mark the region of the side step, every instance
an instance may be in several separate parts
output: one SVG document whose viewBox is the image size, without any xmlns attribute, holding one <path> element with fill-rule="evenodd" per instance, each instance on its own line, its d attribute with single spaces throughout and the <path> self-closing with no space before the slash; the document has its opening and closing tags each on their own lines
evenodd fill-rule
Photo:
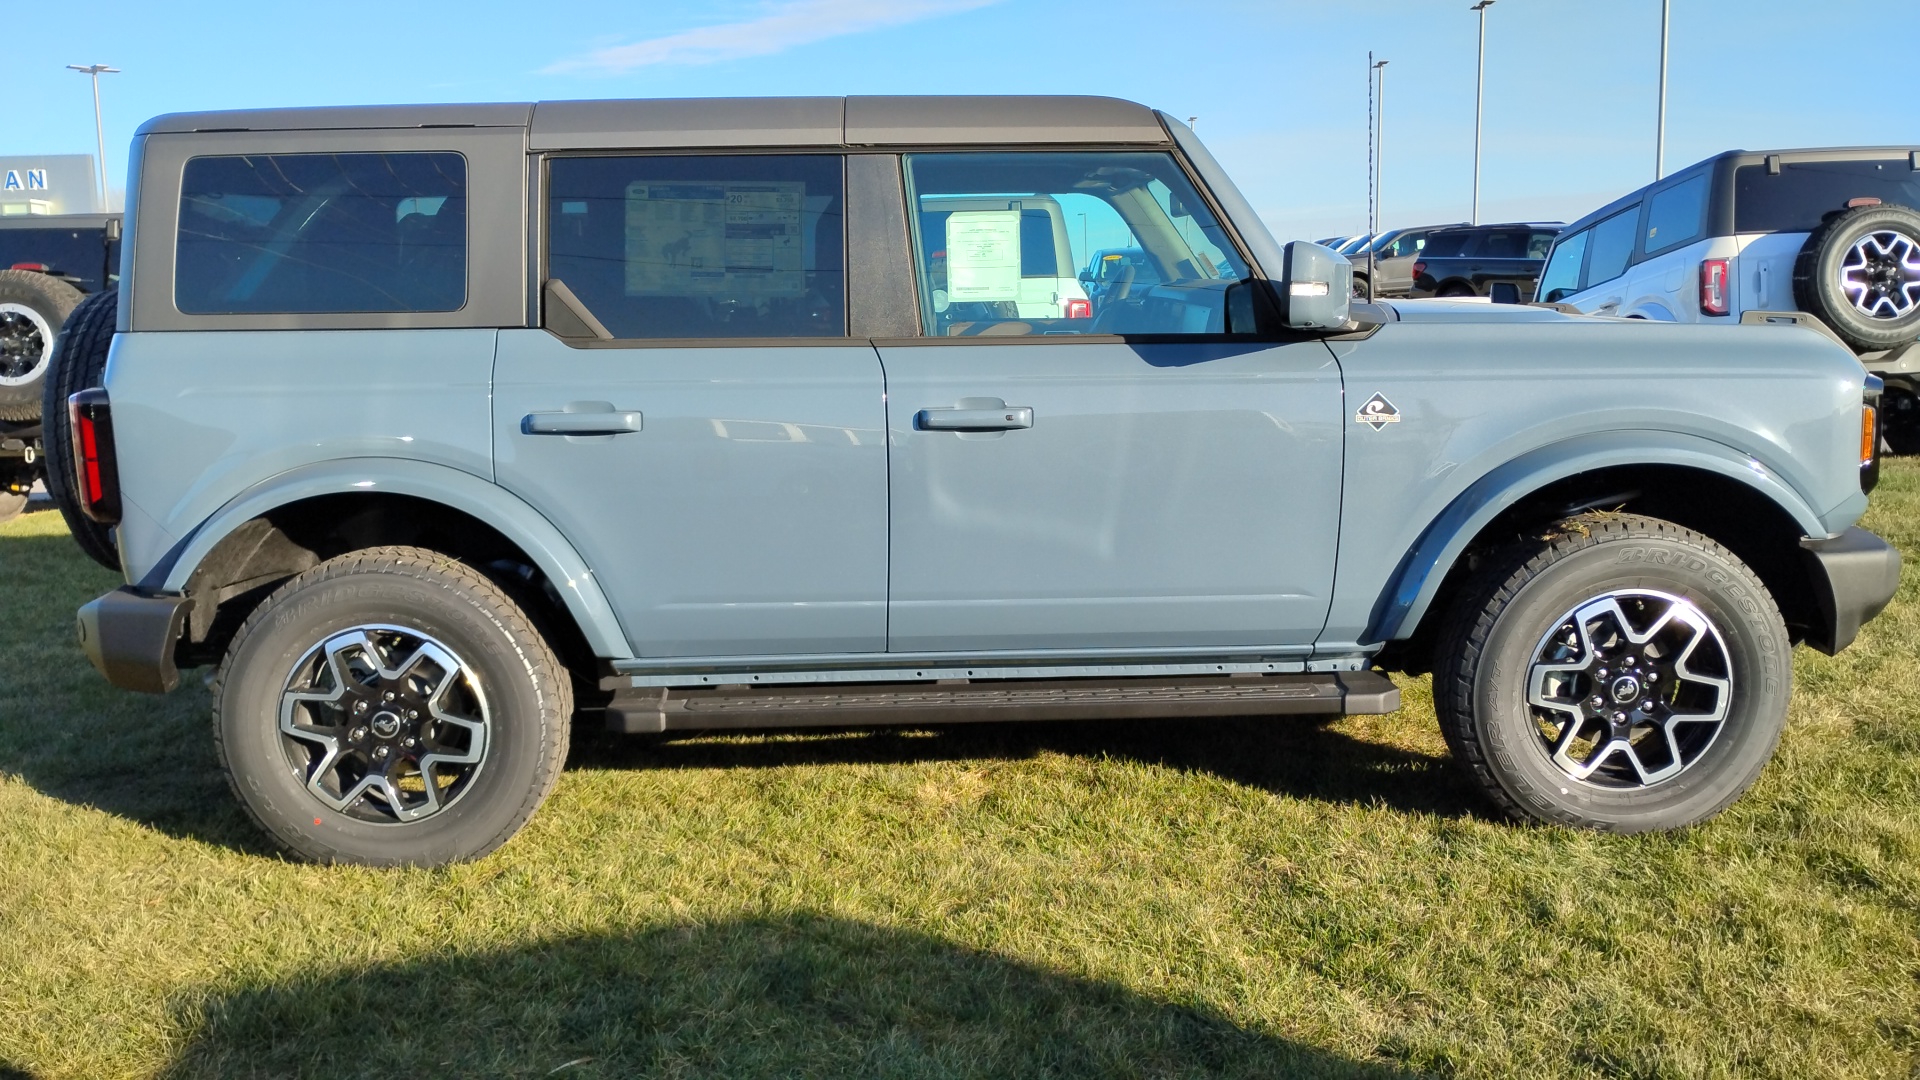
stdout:
<svg viewBox="0 0 1920 1080">
<path fill-rule="evenodd" d="M 1018 680 L 941 684 L 914 683 L 787 687 L 731 685 L 712 688 L 650 688 L 619 691 L 607 709 L 607 730 L 625 733 L 650 733 L 679 730 L 832 726 L 892 726 L 978 722 L 1119 719 L 1198 716 L 1253 716 L 1310 714 L 1386 714 L 1399 709 L 1400 690 L 1382 674 L 1359 672 L 1147 679 Z"/>
</svg>

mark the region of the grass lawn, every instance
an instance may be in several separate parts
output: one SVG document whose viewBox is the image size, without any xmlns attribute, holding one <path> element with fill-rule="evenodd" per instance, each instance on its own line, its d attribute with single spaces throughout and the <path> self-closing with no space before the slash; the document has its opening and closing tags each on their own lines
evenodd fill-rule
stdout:
<svg viewBox="0 0 1920 1080">
<path fill-rule="evenodd" d="M 1920 461 L 1891 462 L 1867 523 L 1904 549 L 1910 569 L 1896 605 L 1836 660 L 1799 650 L 1792 719 L 1780 752 L 1755 789 L 1718 820 L 1682 835 L 1610 837 L 1494 821 L 1449 765 L 1422 680 L 1409 680 L 1399 715 L 1338 721 L 1183 721 L 699 738 L 580 738 L 558 790 L 524 834 L 481 863 L 435 872 L 295 866 L 270 854 L 234 805 L 213 760 L 206 693 L 197 679 L 164 699 L 112 691 L 73 645 L 72 610 L 116 582 L 81 556 L 48 511 L 0 527 L 0 1077 L 735 1076 L 1920 1077 Z"/>
</svg>

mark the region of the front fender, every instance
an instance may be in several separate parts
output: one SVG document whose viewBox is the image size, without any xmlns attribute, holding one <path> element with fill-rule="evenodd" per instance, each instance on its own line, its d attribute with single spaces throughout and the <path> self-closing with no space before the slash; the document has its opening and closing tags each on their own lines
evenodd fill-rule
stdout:
<svg viewBox="0 0 1920 1080">
<path fill-rule="evenodd" d="M 493 483 L 451 467 L 414 460 L 391 458 L 335 459 L 296 468 L 263 480 L 223 505 L 162 557 L 138 586 L 145 592 L 178 593 L 208 554 L 237 527 L 281 506 L 323 495 L 377 492 L 410 496 L 445 505 L 487 522 L 522 549 L 556 588 L 596 655 L 614 660 L 632 657 L 628 641 L 592 570 L 553 524 L 522 500 Z"/>
<path fill-rule="evenodd" d="M 1669 465 L 1690 467 L 1732 478 L 1760 492 L 1791 516 L 1806 536 L 1823 537 L 1827 532 L 1814 508 L 1770 469 L 1746 454 L 1718 442 L 1688 434 L 1648 430 L 1599 432 L 1540 447 L 1491 470 L 1454 499 L 1431 523 L 1391 577 L 1375 609 L 1366 640 L 1380 641 L 1410 637 L 1430 606 L 1446 574 L 1473 538 L 1502 511 L 1553 481 L 1612 466 Z"/>
</svg>

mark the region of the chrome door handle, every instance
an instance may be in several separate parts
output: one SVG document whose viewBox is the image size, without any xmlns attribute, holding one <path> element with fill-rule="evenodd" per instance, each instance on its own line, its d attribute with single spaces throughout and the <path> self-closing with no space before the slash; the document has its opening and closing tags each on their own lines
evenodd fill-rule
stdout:
<svg viewBox="0 0 1920 1080">
<path fill-rule="evenodd" d="M 915 427 L 920 430 L 970 432 L 999 431 L 1030 428 L 1034 425 L 1032 407 L 1004 406 L 999 408 L 924 408 L 915 414 Z"/>
<path fill-rule="evenodd" d="M 522 418 L 521 429 L 524 434 L 579 436 L 620 434 L 643 431 L 643 415 L 640 411 L 617 410 L 608 402 L 570 402 L 563 411 L 542 411 L 528 414 Z"/>
</svg>

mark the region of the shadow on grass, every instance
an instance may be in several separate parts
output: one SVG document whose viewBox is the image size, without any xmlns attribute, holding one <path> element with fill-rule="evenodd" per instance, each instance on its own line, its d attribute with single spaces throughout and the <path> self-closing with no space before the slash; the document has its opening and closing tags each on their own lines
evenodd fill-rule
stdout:
<svg viewBox="0 0 1920 1080">
<path fill-rule="evenodd" d="M 1119 987 L 1048 972 L 917 934 L 817 916 L 670 927 L 628 935 L 576 937 L 476 955 L 429 958 L 325 975 L 180 1003 L 181 1020 L 194 1034 L 166 1077 L 463 1075 L 501 1077 L 727 1076 L 1044 1077 L 1332 1077 L 1379 1080 L 1413 1075 L 1392 1067 L 1357 1062 L 1241 1027 L 1210 1011 L 1150 1000 Z"/>
<path fill-rule="evenodd" d="M 109 686 L 93 669 L 76 643 L 73 620 L 76 608 L 119 583 L 117 576 L 88 561 L 65 534 L 48 535 L 0 535 L 0 720 L 0 774 L 15 776 L 46 795 L 148 825 L 172 835 L 256 853 L 273 850 L 247 822 L 232 798 L 214 757 L 207 696 L 196 671 L 183 673 L 183 687 L 165 696 L 128 693 Z"/>
<path fill-rule="evenodd" d="M 1449 760 L 1365 741 L 1328 729 L 1332 718 L 1268 717 L 949 725 L 906 730 L 860 729 L 809 734 L 800 738 L 713 739 L 699 732 L 644 737 L 578 732 L 569 766 L 619 769 L 734 768 L 1026 759 L 1045 752 L 1133 761 L 1193 773 L 1203 773 L 1284 796 L 1348 804 L 1383 805 L 1405 811 L 1460 817 L 1483 813 L 1477 797 Z"/>
</svg>

